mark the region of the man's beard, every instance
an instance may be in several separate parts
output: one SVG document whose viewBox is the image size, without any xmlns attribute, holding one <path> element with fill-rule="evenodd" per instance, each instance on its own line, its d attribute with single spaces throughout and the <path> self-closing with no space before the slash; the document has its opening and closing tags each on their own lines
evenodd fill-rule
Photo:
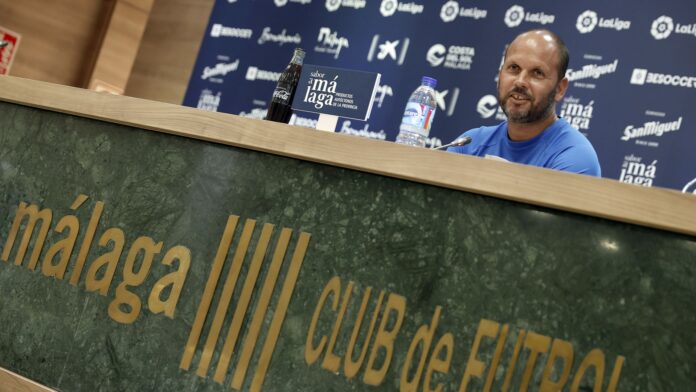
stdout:
<svg viewBox="0 0 696 392">
<path fill-rule="evenodd" d="M 532 123 L 548 117 L 553 113 L 555 106 L 555 94 L 557 87 L 556 85 L 547 96 L 541 101 L 539 105 L 534 106 L 534 101 L 531 100 L 531 96 L 526 90 L 519 88 L 514 88 L 504 97 L 499 96 L 498 99 L 499 103 L 509 122 L 516 123 Z M 508 100 L 511 93 L 521 94 L 530 99 L 531 108 L 528 111 L 518 112 L 512 114 L 508 113 L 506 106 Z"/>
</svg>

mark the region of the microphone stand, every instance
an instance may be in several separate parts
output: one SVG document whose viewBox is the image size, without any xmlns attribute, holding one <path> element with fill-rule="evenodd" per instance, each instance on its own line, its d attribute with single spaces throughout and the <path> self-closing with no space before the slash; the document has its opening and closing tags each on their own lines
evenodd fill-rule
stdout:
<svg viewBox="0 0 696 392">
<path fill-rule="evenodd" d="M 462 136 L 447 144 L 439 146 L 440 147 L 432 147 L 429 149 L 434 150 L 439 150 L 444 149 L 450 147 L 454 147 L 463 146 L 472 142 L 472 138 L 468 136 Z"/>
</svg>

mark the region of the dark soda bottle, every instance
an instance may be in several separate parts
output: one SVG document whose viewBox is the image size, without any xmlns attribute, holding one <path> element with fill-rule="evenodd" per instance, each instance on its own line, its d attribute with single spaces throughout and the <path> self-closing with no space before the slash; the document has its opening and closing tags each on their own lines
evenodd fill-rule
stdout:
<svg viewBox="0 0 696 392">
<path fill-rule="evenodd" d="M 268 108 L 267 114 L 265 119 L 271 121 L 288 123 L 291 117 L 292 113 L 291 107 L 300 75 L 305 54 L 304 50 L 300 48 L 296 48 L 292 58 L 287 67 L 281 75 L 272 96 L 271 102 Z"/>
</svg>

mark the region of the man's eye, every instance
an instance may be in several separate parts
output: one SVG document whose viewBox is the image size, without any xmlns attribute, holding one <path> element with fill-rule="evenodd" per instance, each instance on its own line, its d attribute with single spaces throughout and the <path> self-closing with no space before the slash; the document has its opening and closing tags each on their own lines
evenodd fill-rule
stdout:
<svg viewBox="0 0 696 392">
<path fill-rule="evenodd" d="M 543 72 L 540 70 L 536 70 L 535 69 L 534 74 L 536 77 L 540 77 L 541 78 L 545 76 Z"/>
</svg>

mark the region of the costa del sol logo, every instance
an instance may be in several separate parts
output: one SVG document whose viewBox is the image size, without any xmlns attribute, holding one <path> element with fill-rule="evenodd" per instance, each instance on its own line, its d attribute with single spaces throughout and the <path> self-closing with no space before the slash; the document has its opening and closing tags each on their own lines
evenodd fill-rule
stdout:
<svg viewBox="0 0 696 392">
<path fill-rule="evenodd" d="M 442 64 L 445 59 L 445 55 L 447 50 L 445 46 L 441 44 L 434 44 L 428 51 L 426 55 L 426 59 L 432 67 L 436 67 Z"/>
<path fill-rule="evenodd" d="M 596 12 L 591 10 L 586 10 L 578 16 L 576 23 L 576 27 L 580 33 L 584 34 L 593 31 L 596 26 L 598 22 L 598 17 Z"/>
<path fill-rule="evenodd" d="M 670 36 L 674 29 L 674 25 L 673 20 L 670 16 L 662 15 L 653 21 L 651 28 L 651 33 L 656 40 L 660 40 L 665 39 Z"/>
<path fill-rule="evenodd" d="M 426 59 L 432 67 L 437 67 L 441 65 L 445 68 L 463 70 L 470 70 L 475 54 L 475 48 L 471 47 L 452 45 L 448 48 L 439 43 L 431 46 L 426 55 Z"/>
<path fill-rule="evenodd" d="M 487 119 L 492 117 L 495 115 L 495 120 L 503 121 L 507 118 L 505 114 L 500 106 L 497 98 L 493 94 L 489 94 L 484 96 L 478 101 L 476 109 L 481 118 Z"/>
<path fill-rule="evenodd" d="M 444 22 L 448 23 L 454 21 L 458 16 L 463 17 L 477 19 L 475 20 L 486 18 L 487 14 L 487 10 L 475 7 L 469 8 L 464 8 L 460 7 L 459 2 L 454 0 L 450 0 L 443 4 L 440 13 L 440 17 Z"/>
<path fill-rule="evenodd" d="M 523 22 L 537 23 L 543 25 L 555 23 L 555 15 L 547 14 L 543 12 L 527 12 L 521 5 L 513 5 L 506 11 L 504 19 L 505 24 L 509 27 L 512 28 L 519 26 Z"/>
</svg>

